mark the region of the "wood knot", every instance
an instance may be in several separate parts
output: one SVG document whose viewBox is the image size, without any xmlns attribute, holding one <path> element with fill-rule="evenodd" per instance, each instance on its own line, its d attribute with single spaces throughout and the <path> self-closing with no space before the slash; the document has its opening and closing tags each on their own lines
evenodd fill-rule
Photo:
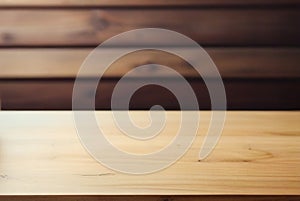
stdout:
<svg viewBox="0 0 300 201">
<path fill-rule="evenodd" d="M 4 43 L 8 43 L 12 42 L 14 38 L 12 34 L 8 33 L 3 33 L 1 36 L 2 39 Z"/>
<path fill-rule="evenodd" d="M 93 16 L 92 14 L 91 20 L 91 24 L 94 28 L 96 30 L 101 31 L 107 29 L 108 26 L 109 28 L 109 23 L 103 16 L 99 16 L 99 14 L 96 15 L 95 13 Z"/>
</svg>

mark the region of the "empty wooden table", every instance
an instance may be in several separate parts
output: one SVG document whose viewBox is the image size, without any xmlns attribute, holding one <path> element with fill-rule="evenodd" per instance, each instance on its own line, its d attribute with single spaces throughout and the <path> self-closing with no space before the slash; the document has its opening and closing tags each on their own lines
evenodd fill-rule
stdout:
<svg viewBox="0 0 300 201">
<path fill-rule="evenodd" d="M 115 172 L 103 166 L 91 157 L 81 144 L 77 135 L 72 111 L 0 111 L 0 195 L 4 198 L 14 200 L 16 195 L 23 196 L 22 200 L 31 198 L 35 195 L 47 200 L 52 198 L 57 199 L 61 196 L 69 196 L 68 199 L 85 196 L 86 200 L 106 199 L 110 196 L 122 196 L 113 198 L 122 200 L 132 198 L 139 200 L 158 200 L 170 196 L 176 200 L 198 200 L 202 196 L 212 195 L 216 196 L 221 195 L 224 200 L 227 196 L 242 195 L 273 195 L 280 199 L 287 198 L 281 196 L 294 195 L 288 199 L 299 199 L 300 187 L 300 111 L 272 111 L 268 112 L 260 111 L 228 111 L 224 129 L 219 142 L 210 156 L 202 161 L 198 160 L 199 151 L 208 127 L 211 112 L 205 111 L 200 111 L 201 119 L 197 136 L 191 147 L 183 157 L 170 167 L 156 173 L 144 175 L 132 175 Z M 162 135 L 148 141 L 137 142 L 133 139 L 124 136 L 114 125 L 110 111 L 97 111 L 96 116 L 106 132 L 106 137 L 120 148 L 128 152 L 148 153 L 163 147 L 171 141 L 175 134 L 179 124 L 180 111 L 166 111 L 167 123 Z M 147 111 L 131 111 L 132 119 L 142 126 L 150 122 Z M 206 199 L 214 199 L 212 196 Z"/>
</svg>

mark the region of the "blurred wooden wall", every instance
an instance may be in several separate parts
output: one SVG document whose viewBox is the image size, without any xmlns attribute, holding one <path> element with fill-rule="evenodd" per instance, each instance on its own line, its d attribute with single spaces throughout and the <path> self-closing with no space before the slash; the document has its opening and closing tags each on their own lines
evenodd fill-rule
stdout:
<svg viewBox="0 0 300 201">
<path fill-rule="evenodd" d="M 122 32 L 138 28 L 156 27 L 169 29 L 185 34 L 202 45 L 215 62 L 224 80 L 226 90 L 229 109 L 260 109 L 264 110 L 283 109 L 300 109 L 300 0 L 183 0 L 179 1 L 169 0 L 51 0 L 38 1 L 30 0 L 18 0 L 12 1 L 0 0 L 0 97 L 2 104 L 2 109 L 72 109 L 72 91 L 75 76 L 81 64 L 90 51 L 103 41 Z M 104 90 L 96 95 L 96 109 L 110 109 L 110 97 L 114 86 L 120 77 L 129 70 L 139 65 L 157 63 L 167 65 L 174 68 L 187 77 L 196 93 L 199 100 L 200 109 L 210 109 L 210 103 L 207 90 L 201 79 L 195 79 L 195 74 L 185 62 L 178 58 L 167 54 L 162 57 L 157 51 L 150 51 L 142 53 L 135 53 L 126 59 L 115 62 L 113 70 L 107 72 L 98 89 Z M 159 103 L 167 109 L 178 109 L 178 104 L 175 97 L 168 90 L 155 86 L 148 86 L 139 90 L 133 97 L 130 105 L 132 109 L 146 109 Z M 106 50 L 108 55 L 116 48 L 130 48 L 126 43 L 119 46 L 110 47 Z M 94 76 L 89 74 L 86 79 L 87 87 Z M 192 48 L 175 46 L 181 48 L 194 54 Z M 83 96 L 91 96 L 87 88 Z M 137 81 L 133 78 L 130 82 Z"/>
</svg>

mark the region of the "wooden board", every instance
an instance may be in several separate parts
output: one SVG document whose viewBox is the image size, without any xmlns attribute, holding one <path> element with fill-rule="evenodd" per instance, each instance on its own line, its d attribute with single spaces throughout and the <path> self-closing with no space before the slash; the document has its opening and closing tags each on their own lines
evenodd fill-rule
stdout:
<svg viewBox="0 0 300 201">
<path fill-rule="evenodd" d="M 206 48 L 205 49 L 217 66 L 220 73 L 223 78 L 300 78 L 300 48 Z M 44 49 L 46 48 L 36 49 L 11 49 L 0 49 L 0 78 L 75 78 L 81 65 L 92 49 L 88 48 Z M 140 65 L 149 64 L 161 64 L 173 68 L 183 75 L 189 77 L 195 77 L 199 76 L 188 64 L 178 57 L 158 51 L 141 51 L 126 56 L 116 61 L 104 75 L 106 77 L 121 77 L 130 70 Z M 149 69 L 149 71 L 136 75 L 140 77 L 159 76 L 171 76 L 153 65 L 154 70 Z M 191 59 L 197 61 L 196 52 L 193 48 L 181 48 L 182 51 L 189 55 Z M 104 58 L 110 58 L 116 48 L 106 48 Z M 87 73 L 86 77 L 94 77 L 95 73 Z M 99 59 L 99 63 L 105 61 Z M 199 61 L 199 67 L 201 62 Z"/>
<path fill-rule="evenodd" d="M 198 162 L 198 153 L 209 124 L 210 112 L 201 112 L 201 120 L 198 135 L 190 150 L 174 165 L 157 173 L 139 176 L 135 176 L 118 173 L 103 167 L 93 159 L 89 155 L 81 145 L 77 136 L 71 111 L 67 112 L 7 112 L 1 111 L 0 116 L 0 141 L 1 145 L 0 160 L 0 195 L 7 195 L 300 195 L 300 129 L 299 125 L 300 117 L 300 112 L 228 112 L 226 122 L 222 136 L 216 148 L 210 156 L 203 161 Z M 132 152 L 150 152 L 168 144 L 176 132 L 180 124 L 178 111 L 166 112 L 167 123 L 163 134 L 150 141 L 137 142 L 122 135 L 113 125 L 110 112 L 96 112 L 97 118 L 101 121 L 102 129 L 111 131 L 106 136 L 119 148 Z M 141 125 L 148 122 L 146 111 L 130 112 L 137 124 Z"/>
<path fill-rule="evenodd" d="M 44 7 L 53 6 L 57 7 L 66 6 L 119 6 L 123 7 L 128 6 L 184 6 L 195 6 L 195 5 L 199 6 L 214 5 L 220 6 L 229 5 L 280 5 L 299 4 L 299 0 L 242 0 L 244 1 L 236 0 L 186 0 L 182 1 L 166 0 L 87 0 L 83 1 L 77 0 L 67 0 L 69 1 L 62 0 L 46 0 L 42 1 L 26 0 L 16 0 L 12 1 L 2 0 L 0 2 L 0 6 L 6 7 L 13 6 L 20 6 L 24 7 L 29 6 L 35 6 Z"/>
<path fill-rule="evenodd" d="M 283 80 L 273 79 L 269 80 L 261 79 L 233 79 L 224 81 L 227 98 L 227 105 L 228 109 L 251 110 L 268 110 L 299 109 L 300 98 L 300 94 L 296 92 L 300 90 L 300 79 Z M 25 110 L 38 110 L 45 109 L 68 110 L 72 108 L 72 95 L 74 79 L 38 79 L 36 80 L 4 80 L 0 81 L 0 93 L 2 101 L 2 109 L 7 110 Z M 175 96 L 169 91 L 161 87 L 150 85 L 139 89 L 131 99 L 130 106 L 131 109 L 147 109 L 154 105 L 159 104 L 169 110 L 180 109 Z M 110 109 L 111 105 L 111 95 L 118 80 L 110 79 L 102 81 L 98 87 L 97 93 L 95 98 L 97 109 Z M 198 99 L 200 109 L 210 109 L 210 100 L 206 86 L 202 81 L 196 80 L 190 80 L 190 83 L 196 94 Z M 86 90 L 81 92 L 84 100 L 93 98 L 91 92 L 91 81 L 87 80 L 85 81 Z M 132 79 L 126 83 L 126 87 L 130 88 L 137 80 Z M 170 79 L 168 83 L 177 86 L 179 85 L 178 81 Z M 126 90 L 123 94 L 119 94 L 119 98 L 126 96 Z M 189 109 L 188 107 L 183 109 Z"/>
<path fill-rule="evenodd" d="M 265 201 L 299 201 L 300 196 L 287 195 L 283 196 L 277 195 L 246 195 L 248 196 L 242 195 L 203 195 L 191 196 L 187 195 L 181 196 L 174 196 L 166 195 L 160 196 L 148 195 L 144 196 L 138 195 L 133 196 L 128 195 L 116 196 L 83 196 L 85 195 L 77 196 L 61 196 L 63 195 L 57 196 L 27 196 L 22 196 L 0 196 L 0 200 L 1 199 L 8 201 L 55 201 L 65 200 L 66 201 L 76 201 L 80 200 L 87 201 L 141 201 L 139 200 L 148 201 L 197 201 L 201 200 L 210 201 Z"/>
<path fill-rule="evenodd" d="M 255 9 L 251 8 L 243 9 L 135 9 L 55 9 L 48 10 L 30 9 L 17 9 L 1 10 L 0 15 L 0 46 L 95 46 L 107 39 L 120 33 L 134 29 L 151 27 L 170 29 L 186 35 L 203 45 L 290 45 L 294 46 L 300 44 L 300 14 L 299 10 L 296 6 L 295 8 L 267 9 Z M 137 45 L 148 44 L 155 45 L 154 39 L 148 39 L 141 42 L 136 40 L 144 36 L 140 35 L 129 39 L 130 42 L 118 43 L 118 45 Z M 178 45 L 182 44 L 166 37 L 163 38 L 164 44 L 158 45 Z"/>
</svg>

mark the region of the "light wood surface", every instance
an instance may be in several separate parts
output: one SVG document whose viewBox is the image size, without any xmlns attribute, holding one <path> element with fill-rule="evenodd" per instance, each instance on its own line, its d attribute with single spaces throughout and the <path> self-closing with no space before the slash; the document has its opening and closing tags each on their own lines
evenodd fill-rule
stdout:
<svg viewBox="0 0 300 201">
<path fill-rule="evenodd" d="M 97 45 L 105 40 L 118 34 L 129 30 L 148 27 L 163 28 L 173 30 L 186 35 L 196 41 L 201 45 L 288 45 L 296 46 L 300 44 L 300 40 L 298 36 L 300 35 L 300 12 L 297 8 L 267 9 L 171 9 L 59 9 L 47 9 L 43 10 L 35 9 L 23 9 L 1 10 L 0 15 L 0 46 L 76 46 Z M 118 43 L 118 45 L 134 45 L 148 44 L 155 45 L 154 39 L 148 39 L 141 42 L 137 40 L 144 36 L 141 35 L 127 39 L 131 42 Z M 168 37 L 163 37 L 164 45 L 180 45 L 180 42 Z"/>
<path fill-rule="evenodd" d="M 205 49 L 216 65 L 220 73 L 223 78 L 300 78 L 300 70 L 299 66 L 300 60 L 300 48 L 205 48 Z M 0 49 L 0 78 L 72 78 L 76 77 L 80 67 L 88 55 L 93 49 L 89 48 L 71 48 L 61 49 L 57 48 L 51 49 L 31 49 L 27 48 L 23 49 Z M 199 77 L 198 73 L 191 68 L 186 62 L 178 57 L 159 51 L 149 51 L 151 50 L 132 53 L 123 57 L 111 65 L 109 69 L 104 75 L 104 77 L 121 77 L 130 70 L 138 66 L 148 64 L 153 64 L 149 71 L 139 73 L 139 77 L 144 76 L 170 76 L 165 72 L 158 69 L 155 64 L 160 64 L 168 66 L 175 69 L 181 74 L 188 77 Z M 192 60 L 197 61 L 196 50 L 187 47 L 185 48 L 173 48 L 179 49 L 189 55 Z M 104 59 L 111 57 L 115 50 L 120 50 L 120 48 L 107 48 L 102 52 L 105 52 Z M 94 77 L 96 73 L 87 73 L 86 77 Z M 99 65 L 104 61 L 99 59 Z M 201 61 L 199 61 L 199 67 L 201 67 Z"/>
<path fill-rule="evenodd" d="M 63 200 L 68 201 L 123 201 L 197 201 L 201 200 L 208 201 L 288 201 L 299 201 L 300 196 L 294 195 L 286 195 L 282 196 L 278 195 L 266 195 L 268 196 L 260 195 L 261 196 L 253 195 L 246 195 L 248 196 L 242 195 L 199 195 L 195 196 L 185 195 L 181 196 L 171 195 L 160 195 L 156 196 L 152 195 L 133 195 L 135 196 L 130 195 L 114 196 L 86 196 L 82 195 L 72 196 L 66 196 L 62 195 L 56 196 L 47 196 L 0 196 L 0 199 L 7 201 L 59 201 Z"/>
<path fill-rule="evenodd" d="M 209 122 L 210 112 L 201 112 L 201 124 L 197 138 L 185 156 L 172 166 L 160 172 L 148 175 L 134 176 L 114 172 L 104 167 L 91 158 L 81 145 L 77 136 L 71 111 L 67 112 L 7 112 L 1 111 L 0 119 L 0 195 L 7 195 L 161 195 L 289 195 L 300 195 L 300 112 L 295 111 L 287 112 L 228 112 L 223 134 L 216 148 L 210 156 L 203 161 L 198 162 L 198 153 Z M 179 112 L 171 111 L 167 113 L 167 125 L 161 136 L 152 140 L 145 146 L 147 142 L 138 142 L 121 135 L 113 125 L 110 112 L 101 111 L 96 113 L 97 118 L 101 120 L 104 129 L 108 131 L 107 137 L 120 148 L 130 152 L 150 152 L 164 146 L 172 137 L 178 127 Z M 136 111 L 131 113 L 135 121 L 140 125 L 150 123 L 145 111 Z"/>
</svg>

